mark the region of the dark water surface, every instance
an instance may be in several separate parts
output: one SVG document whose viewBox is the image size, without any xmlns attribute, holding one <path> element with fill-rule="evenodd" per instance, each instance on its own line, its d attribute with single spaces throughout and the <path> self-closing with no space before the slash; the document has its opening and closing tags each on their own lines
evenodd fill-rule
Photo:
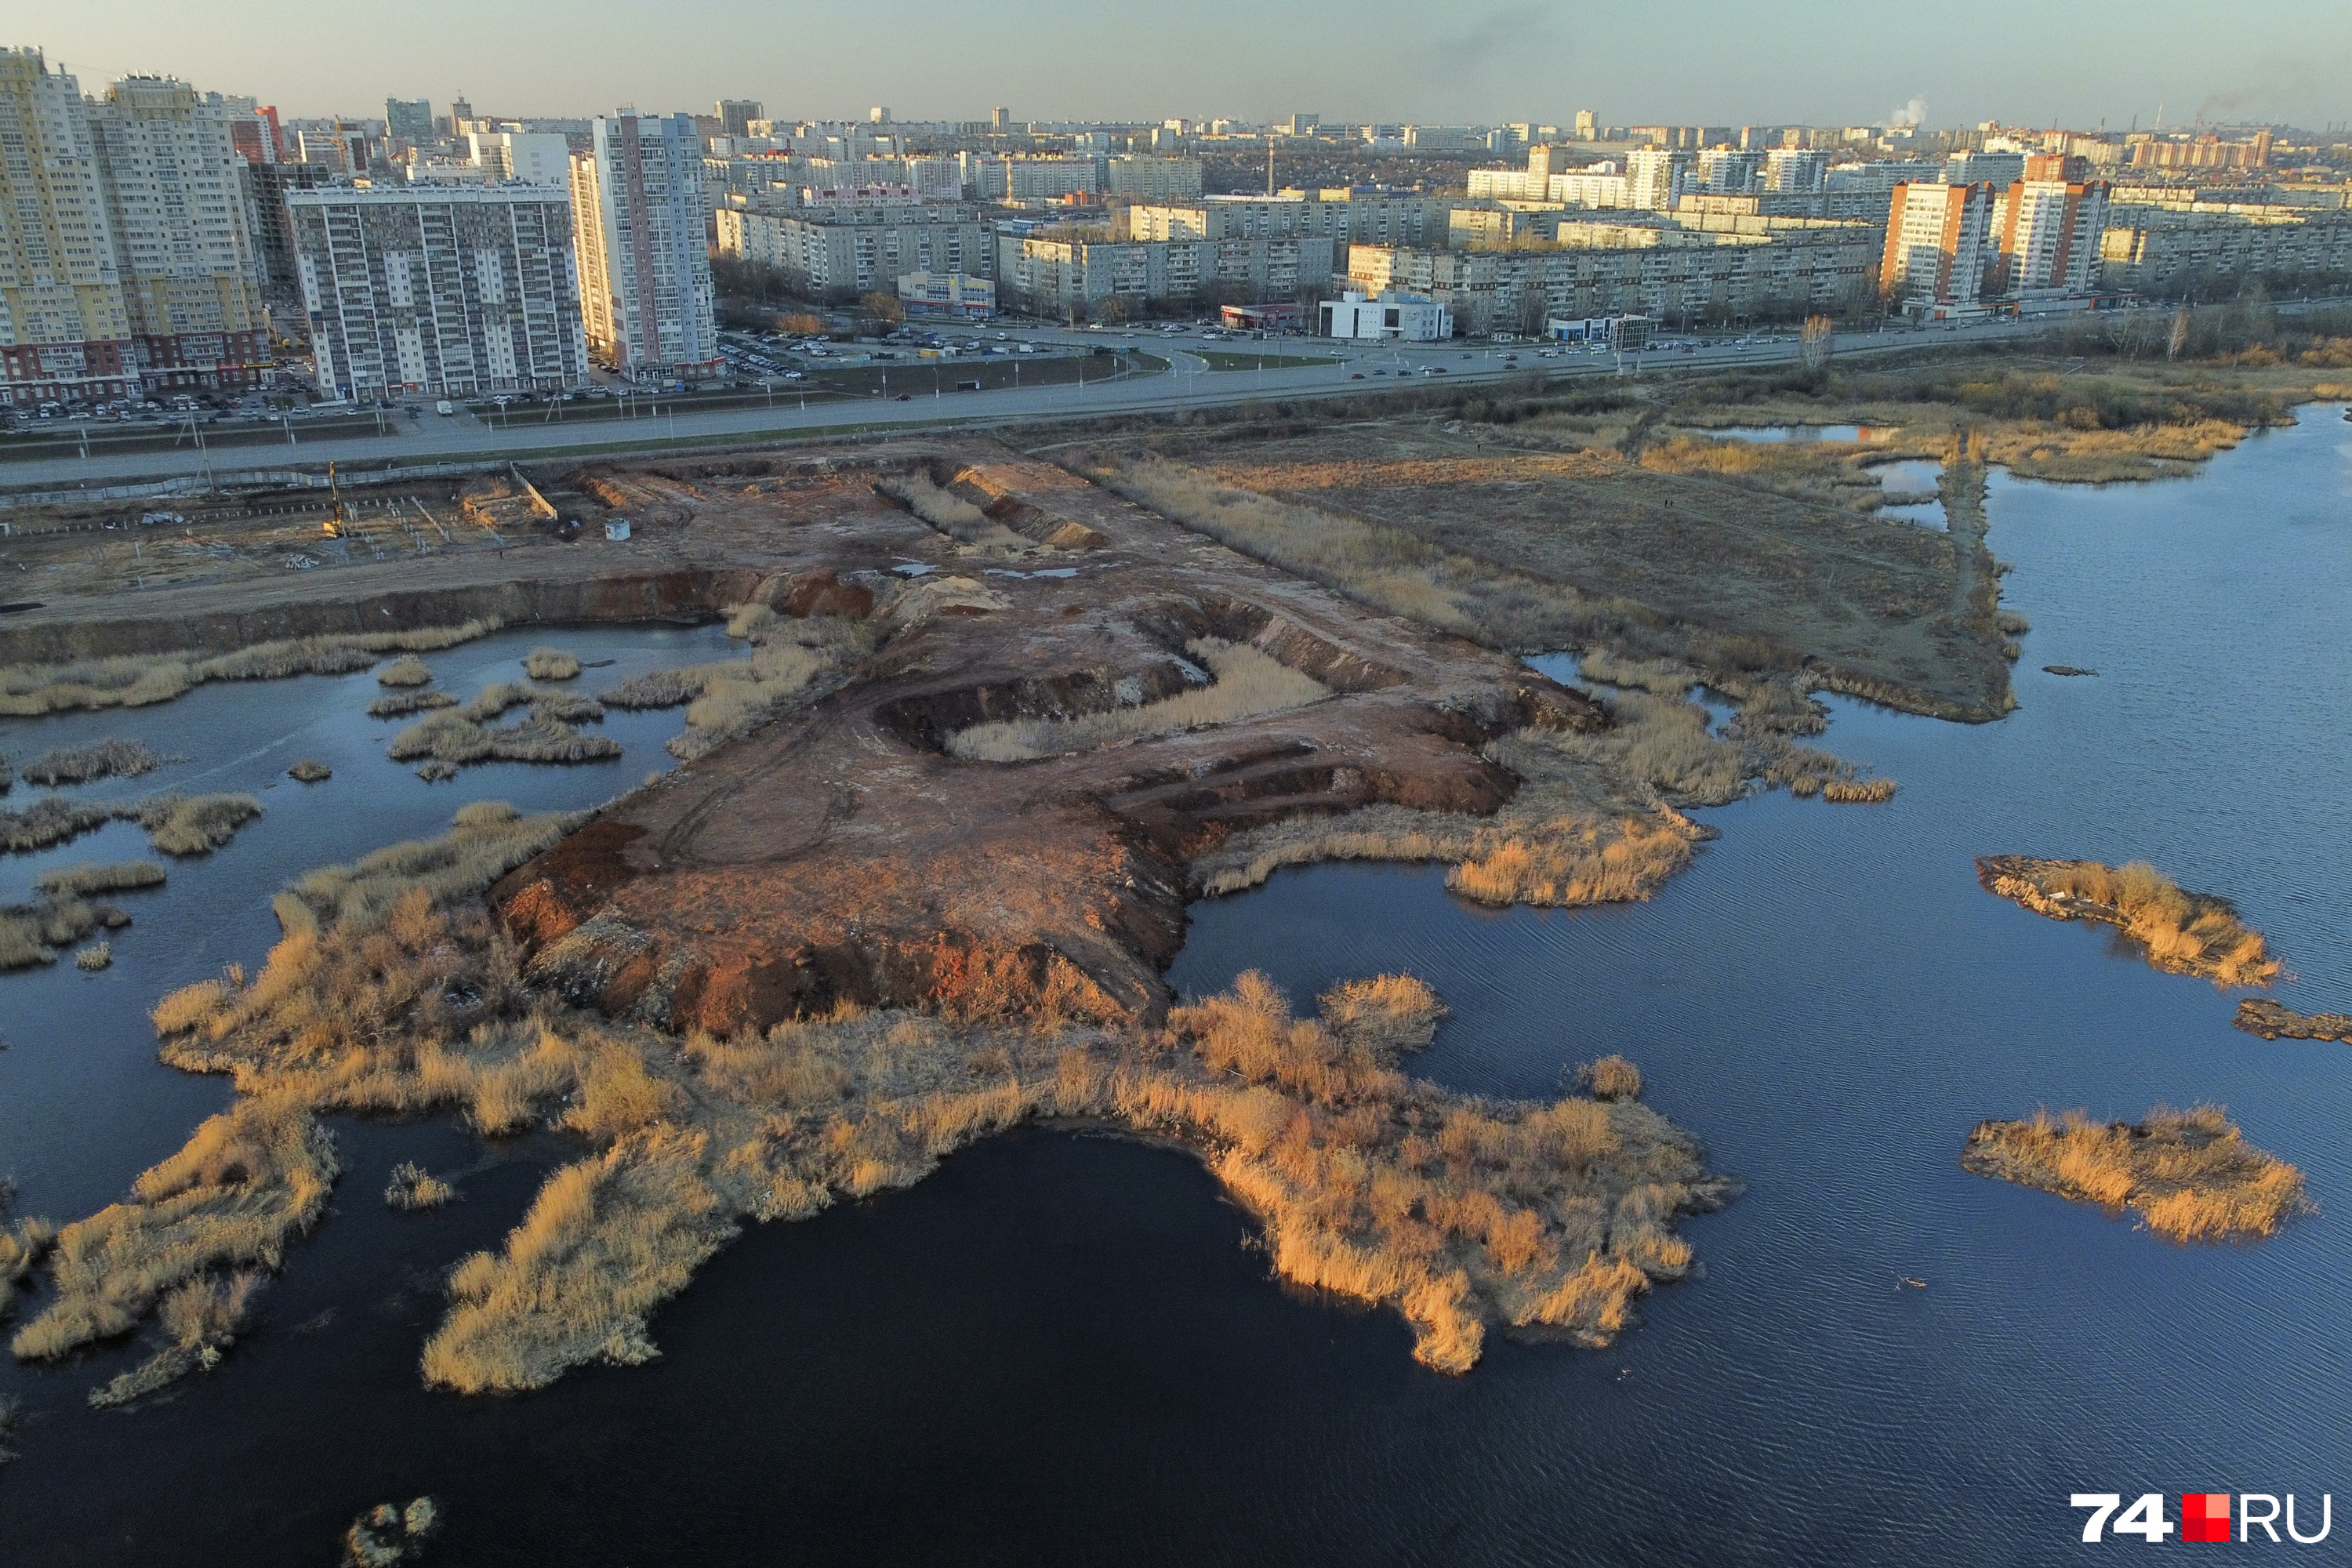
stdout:
<svg viewBox="0 0 2352 1568">
<path fill-rule="evenodd" d="M 2016 566 L 2004 602 L 2033 621 L 2010 721 L 1964 728 L 1841 703 L 1825 744 L 1903 782 L 1883 807 L 1759 797 L 1705 816 L 1723 835 L 1651 904 L 1575 912 L 1476 911 L 1447 897 L 1439 870 L 1338 865 L 1282 873 L 1262 890 L 1202 906 L 1172 979 L 1195 993 L 1259 966 L 1303 998 L 1337 977 L 1404 968 L 1434 983 L 1454 1010 L 1418 1070 L 1466 1090 L 1542 1095 L 1568 1065 L 1615 1049 L 1642 1065 L 1649 1099 L 1749 1186 L 1728 1210 L 1687 1222 L 1706 1276 L 1650 1298 L 1644 1324 L 1605 1352 L 1501 1342 L 1459 1380 L 1416 1368 L 1401 1322 L 1282 1289 L 1206 1174 L 1186 1156 L 1109 1140 L 1025 1133 L 979 1146 L 912 1191 L 747 1235 L 655 1321 L 656 1364 L 580 1373 L 528 1399 L 464 1402 L 420 1389 L 414 1358 L 441 1310 L 440 1270 L 511 1226 L 563 1144 L 541 1140 L 491 1157 L 447 1124 L 336 1124 L 347 1175 L 333 1219 L 295 1253 L 257 1330 L 215 1373 L 132 1413 L 92 1415 L 79 1396 L 132 1352 L 0 1379 L 38 1412 L 0 1481 L 0 1563 L 320 1564 L 362 1507 L 431 1492 L 449 1522 L 433 1560 L 450 1563 L 2054 1562 L 2084 1555 L 2073 1490 L 2348 1492 L 2352 1047 L 2237 1034 L 2228 994 L 2149 969 L 2098 930 L 2043 921 L 1978 889 L 1971 858 L 1997 851 L 2154 860 L 2187 886 L 2231 895 L 2295 970 L 2277 994 L 2306 1011 L 2352 1003 L 2352 427 L 2321 407 L 2179 483 L 2095 490 L 1996 481 L 1992 546 Z M 342 792 L 375 762 L 361 678 L 231 691 L 317 704 L 301 742 L 220 775 L 251 788 L 308 748 L 339 776 L 253 826 L 216 865 L 136 900 L 114 972 L 0 978 L 0 1164 L 60 1220 L 108 1200 L 222 1098 L 222 1085 L 160 1068 L 138 1013 L 156 993 L 267 946 L 267 891 L 296 869 L 436 826 L 466 798 L 602 799 L 553 769 Z M 2252 1140 L 2305 1167 L 2322 1211 L 2262 1246 L 2179 1249 L 2086 1208 L 1959 1171 L 1969 1125 L 2045 1104 L 2120 1115 L 2203 1098 L 2224 1101 Z M 87 735 L 134 732 L 220 767 L 203 691 L 163 710 L 10 727 L 11 756 Z M 467 1202 L 429 1215 L 389 1215 L 375 1200 L 384 1169 L 408 1156 L 463 1171 Z M 641 776 L 676 718 L 654 716 L 611 788 Z M 693 655 L 582 632 L 645 666 Z M 2096 679 L 2046 677 L 2043 662 L 2097 668 Z"/>
</svg>

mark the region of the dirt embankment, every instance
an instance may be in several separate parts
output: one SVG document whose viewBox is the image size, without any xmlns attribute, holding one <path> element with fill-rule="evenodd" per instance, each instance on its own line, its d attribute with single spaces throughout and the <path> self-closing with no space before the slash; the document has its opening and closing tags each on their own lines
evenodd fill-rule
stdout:
<svg viewBox="0 0 2352 1568">
<path fill-rule="evenodd" d="M 1157 1019 L 1169 999 L 1158 974 L 1182 942 L 1192 861 L 1236 832 L 1301 816 L 1339 816 L 1372 805 L 1486 816 L 1509 801 L 1518 781 L 1480 749 L 1513 730 L 1600 728 L 1598 706 L 1502 657 L 1384 616 L 1244 560 L 1055 469 L 994 454 L 958 462 L 950 477 L 1005 516 L 1053 518 L 1033 571 L 1000 568 L 978 581 L 956 575 L 963 545 L 889 507 L 901 530 L 894 554 L 935 569 L 880 583 L 866 606 L 839 606 L 877 621 L 876 651 L 839 691 L 649 791 L 499 884 L 492 897 L 540 974 L 576 999 L 670 1028 L 736 1034 L 848 1003 L 925 1008 L 963 1020 L 1014 1016 L 1044 1005 L 1103 1022 Z M 1209 679 L 1185 652 L 1203 638 L 1246 646 L 1328 689 L 1323 700 L 1231 722 L 1009 764 L 950 754 L 948 738 L 979 723 L 1142 710 Z M 818 528 L 789 563 L 803 584 L 816 580 L 835 534 Z M 1066 572 L 1070 539 L 1086 539 L 1076 576 Z"/>
</svg>

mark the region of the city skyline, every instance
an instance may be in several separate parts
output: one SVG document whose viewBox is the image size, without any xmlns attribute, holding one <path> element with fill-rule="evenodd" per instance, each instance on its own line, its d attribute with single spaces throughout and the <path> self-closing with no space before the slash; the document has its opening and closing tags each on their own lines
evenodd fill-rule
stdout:
<svg viewBox="0 0 2352 1568">
<path fill-rule="evenodd" d="M 1276 16 L 1222 0 L 1187 15 L 1201 47 L 1167 49 L 1164 26 L 1141 17 L 1104 19 L 1081 37 L 1032 4 L 1002 9 L 983 34 L 938 0 L 905 0 L 885 25 L 809 7 L 761 8 L 743 0 L 690 0 L 656 12 L 601 0 L 561 7 L 537 0 L 489 13 L 425 0 L 362 51 L 319 51 L 310 10 L 286 0 L 238 0 L 229 16 L 154 0 L 119 0 L 114 5 L 48 17 L 31 42 L 92 88 L 130 73 L 173 74 L 208 90 L 255 95 L 294 116 L 378 113 L 385 97 L 468 98 L 481 110 L 509 115 L 591 114 L 627 102 L 648 113 L 702 108 L 721 96 L 759 96 L 779 115 L 836 120 L 887 103 L 906 119 L 976 119 L 1006 103 L 1020 121 L 1218 115 L 1263 120 L 1307 110 L 1331 120 L 1559 121 L 1590 107 L 1606 122 L 1886 124 L 1915 111 L 1930 126 L 1979 122 L 2122 127 L 2257 121 L 2318 127 L 2342 119 L 2331 87 L 2352 69 L 2352 11 L 2323 0 L 2284 0 L 2259 37 L 2220 12 L 2168 16 L 2159 33 L 2122 0 L 2089 0 L 2067 9 L 2062 31 L 2025 0 L 1990 0 L 1969 12 L 1971 34 L 2018 40 L 2003 50 L 1922 49 L 1918 28 L 1946 29 L 1950 13 L 1919 5 L 1880 9 L 1869 29 L 1822 41 L 1843 18 L 1817 5 L 1782 9 L 1763 27 L 1752 8 L 1709 3 L 1682 8 L 1656 49 L 1643 50 L 1605 9 L 1507 3 L 1437 16 L 1394 0 L 1294 6 Z M 534 47 L 554 26 L 593 34 L 609 46 L 589 53 Z M 953 47 L 921 47 L 926 32 Z"/>
</svg>

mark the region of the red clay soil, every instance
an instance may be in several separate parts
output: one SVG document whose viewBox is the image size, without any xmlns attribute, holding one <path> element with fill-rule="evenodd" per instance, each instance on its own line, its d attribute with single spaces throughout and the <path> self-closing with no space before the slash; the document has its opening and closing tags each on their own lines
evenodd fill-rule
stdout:
<svg viewBox="0 0 2352 1568">
<path fill-rule="evenodd" d="M 532 973 L 576 999 L 673 1028 L 732 1033 L 852 1001 L 986 1018 L 1045 1007 L 1109 1020 L 1156 1020 L 1169 999 L 1160 973 L 1183 940 L 1190 859 L 1239 827 L 1382 802 L 1486 814 L 1507 801 L 1517 781 L 1478 754 L 1485 740 L 1525 724 L 1593 730 L 1605 721 L 1594 704 L 1500 655 L 1365 609 L 1228 551 L 1060 470 L 977 440 L 898 444 L 839 456 L 822 484 L 744 474 L 741 461 L 663 467 L 680 528 L 772 544 L 761 595 L 784 613 L 875 616 L 882 640 L 843 688 L 644 790 L 498 885 L 492 900 L 531 955 Z M 1172 690 L 1188 638 L 1242 639 L 1330 686 L 1336 696 L 1303 709 L 1085 752 L 1008 764 L 960 760 L 940 749 L 947 733 L 986 719 L 1075 713 Z M 1019 558 L 982 555 L 873 494 L 864 467 L 919 466 L 1041 545 Z M 986 590 L 940 606 L 929 586 L 951 574 Z"/>
</svg>

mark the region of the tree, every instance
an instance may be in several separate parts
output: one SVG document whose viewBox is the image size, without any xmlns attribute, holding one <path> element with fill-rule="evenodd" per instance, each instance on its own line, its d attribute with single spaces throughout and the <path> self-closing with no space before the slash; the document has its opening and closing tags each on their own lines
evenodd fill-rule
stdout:
<svg viewBox="0 0 2352 1568">
<path fill-rule="evenodd" d="M 1832 342 L 1832 323 L 1827 315 L 1813 315 L 1806 318 L 1800 334 L 1800 362 L 1807 371 L 1819 371 L 1826 365 L 1831 356 Z"/>
<path fill-rule="evenodd" d="M 896 323 L 905 321 L 904 304 L 895 294 L 877 290 L 865 295 L 860 302 L 869 315 L 883 322 Z"/>
</svg>

